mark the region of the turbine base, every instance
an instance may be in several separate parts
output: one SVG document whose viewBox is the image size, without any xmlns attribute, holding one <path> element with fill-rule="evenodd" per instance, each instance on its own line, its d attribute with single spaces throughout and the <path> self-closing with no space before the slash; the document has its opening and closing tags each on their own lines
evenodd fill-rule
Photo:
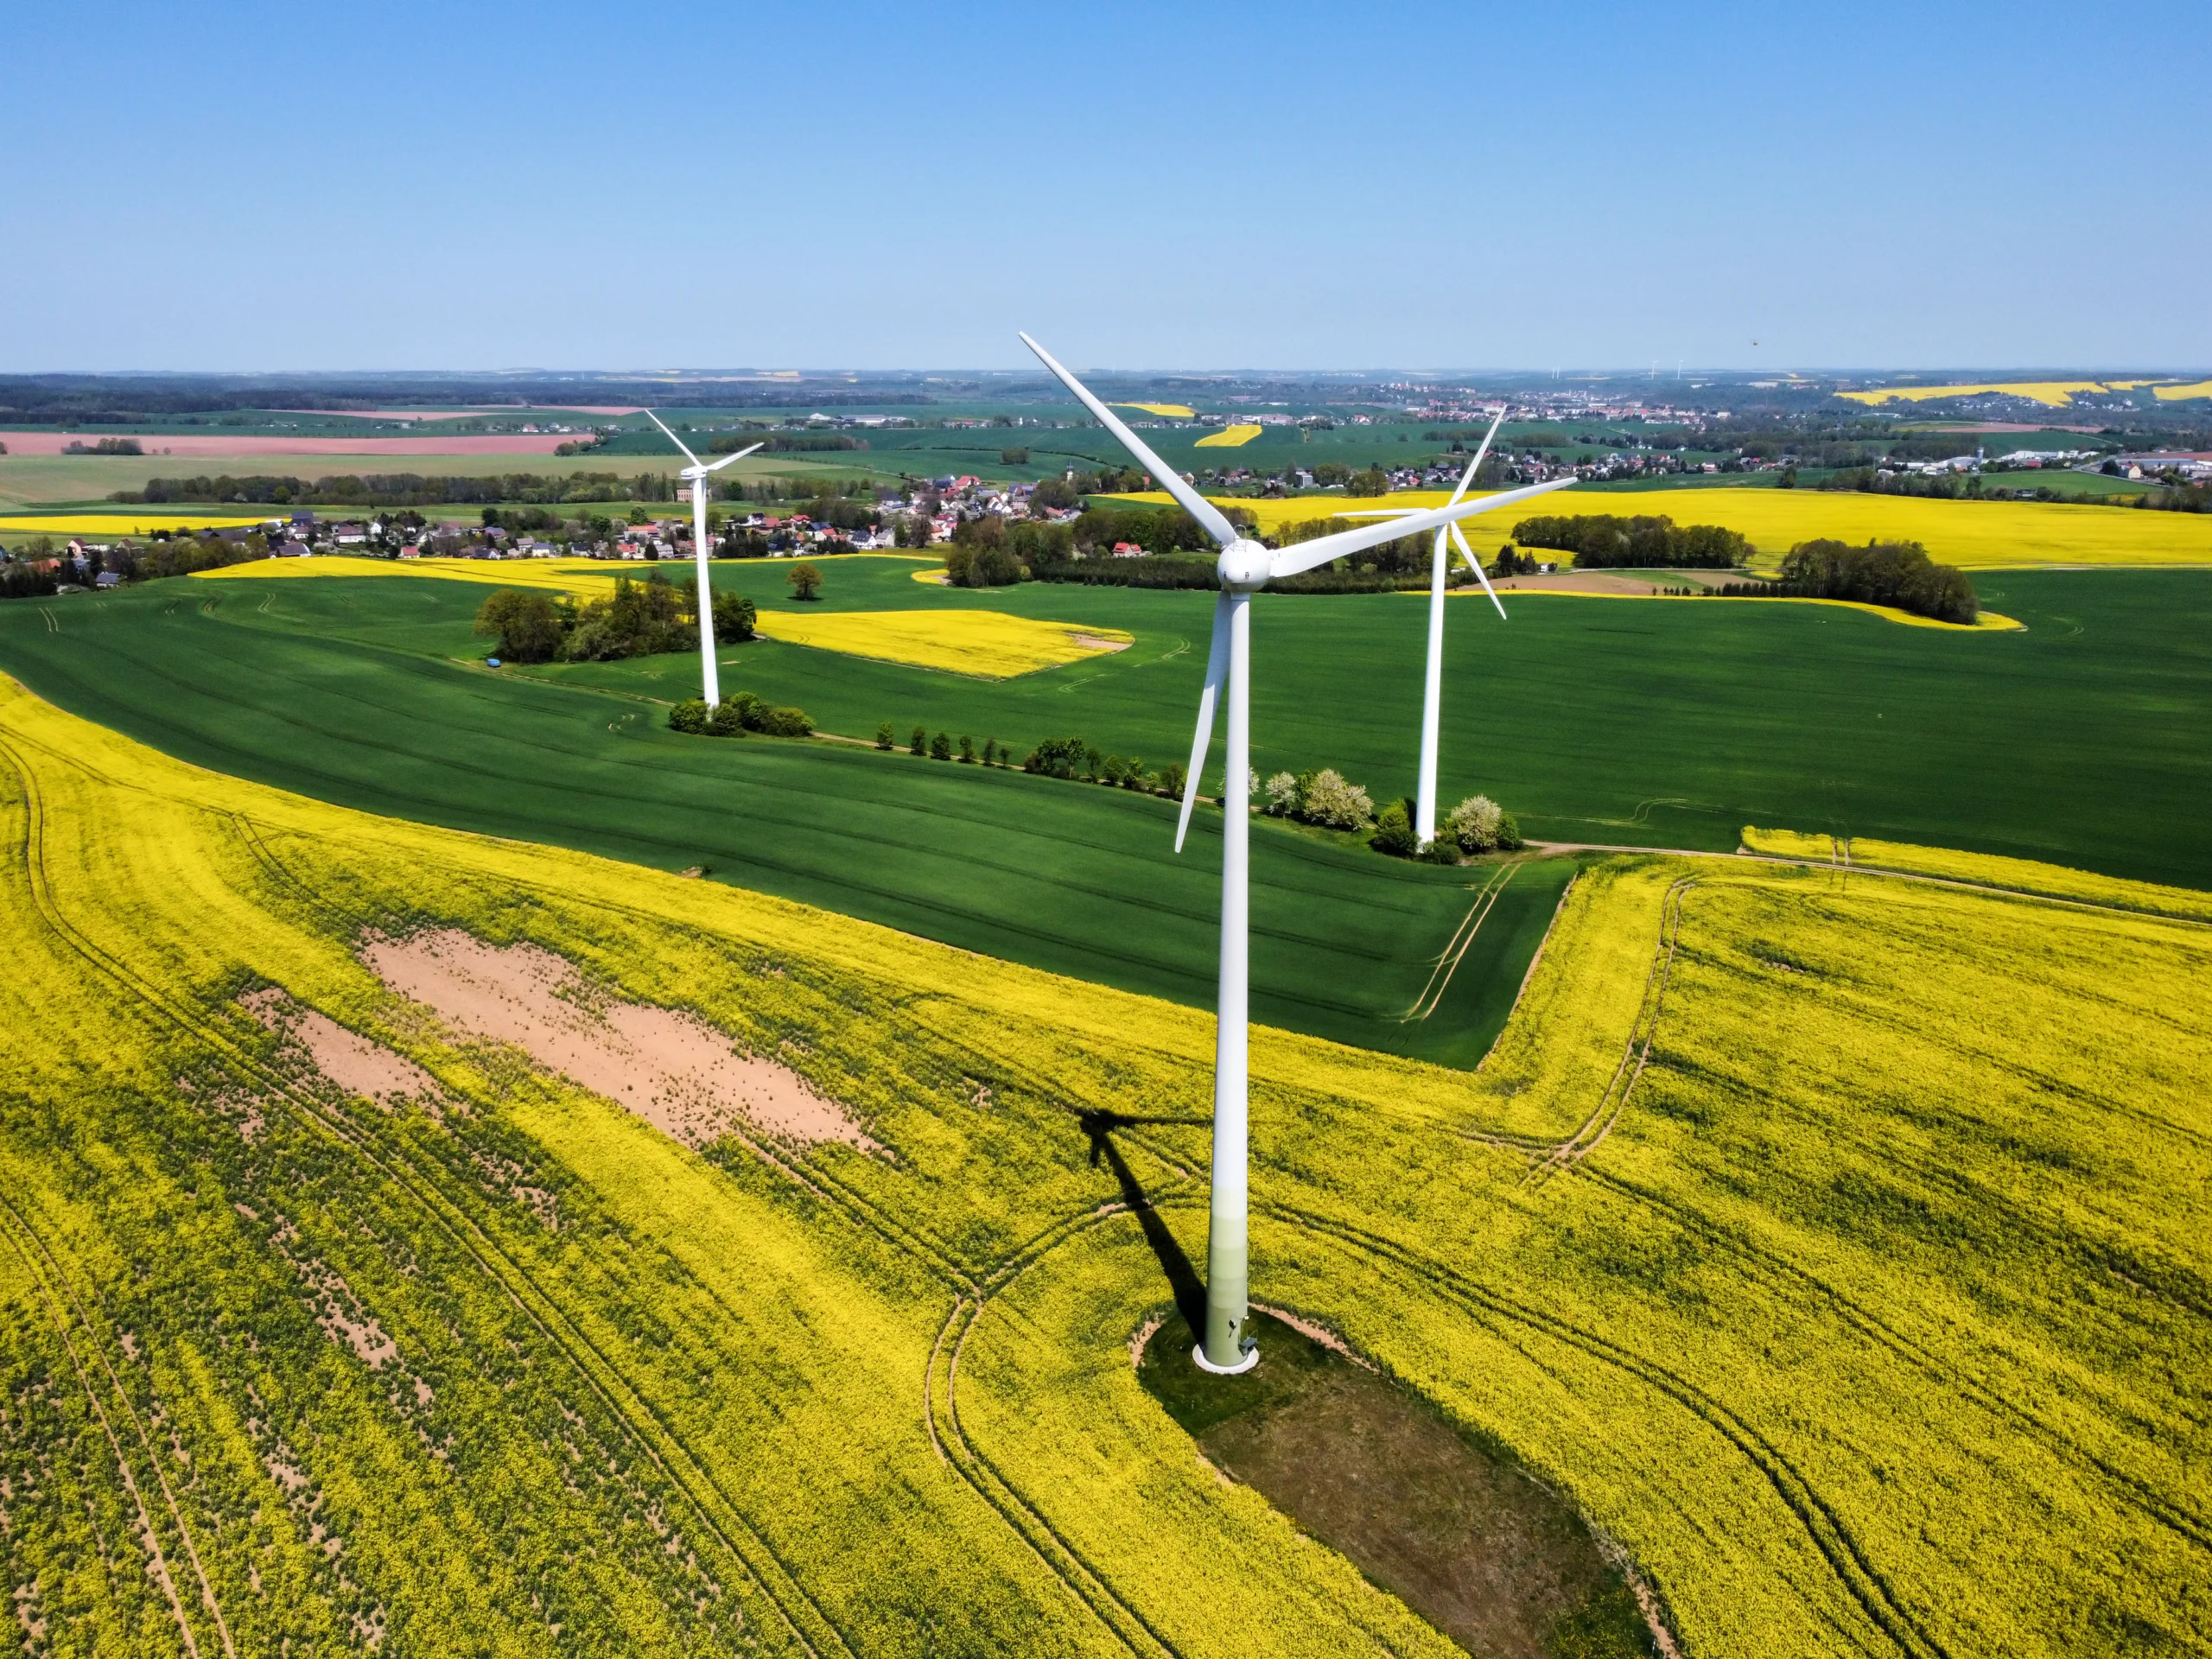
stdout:
<svg viewBox="0 0 2212 1659">
<path fill-rule="evenodd" d="M 1259 1362 L 1259 1350 L 1255 1342 L 1245 1348 L 1238 1362 L 1232 1365 L 1224 1367 L 1211 1363 L 1205 1355 L 1203 1344 L 1195 1344 L 1191 1353 L 1194 1362 L 1200 1370 L 1211 1374 L 1223 1376 L 1240 1375 L 1249 1370 Z"/>
</svg>

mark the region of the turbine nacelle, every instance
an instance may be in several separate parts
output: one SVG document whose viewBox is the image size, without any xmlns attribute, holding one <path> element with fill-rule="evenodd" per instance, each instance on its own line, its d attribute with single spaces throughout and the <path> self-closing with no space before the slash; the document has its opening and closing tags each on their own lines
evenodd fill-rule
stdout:
<svg viewBox="0 0 2212 1659">
<path fill-rule="evenodd" d="M 1221 587 L 1226 591 L 1255 592 L 1271 577 L 1274 552 L 1255 540 L 1239 537 L 1224 547 L 1217 558 L 1217 568 Z"/>
</svg>

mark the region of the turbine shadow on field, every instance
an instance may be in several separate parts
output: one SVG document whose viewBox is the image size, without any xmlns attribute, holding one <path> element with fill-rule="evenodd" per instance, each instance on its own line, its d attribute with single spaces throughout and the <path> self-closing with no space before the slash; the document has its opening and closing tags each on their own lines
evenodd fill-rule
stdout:
<svg viewBox="0 0 2212 1659">
<path fill-rule="evenodd" d="M 1115 1129 L 1125 1127 L 1161 1125 L 1210 1127 L 1210 1120 L 1192 1117 L 1131 1116 L 1100 1109 L 1082 1113 L 1078 1121 L 1090 1144 L 1090 1166 L 1096 1169 L 1103 1160 L 1116 1177 L 1123 1202 L 1136 1218 L 1170 1285 L 1178 1310 L 1192 1332 L 1205 1330 L 1205 1297 L 1203 1284 L 1192 1264 L 1110 1137 Z"/>
</svg>

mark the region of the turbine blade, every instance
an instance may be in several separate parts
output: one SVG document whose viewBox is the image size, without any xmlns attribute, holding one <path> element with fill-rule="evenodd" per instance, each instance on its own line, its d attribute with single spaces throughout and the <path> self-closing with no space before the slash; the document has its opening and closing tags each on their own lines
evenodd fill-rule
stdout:
<svg viewBox="0 0 2212 1659">
<path fill-rule="evenodd" d="M 1276 551 L 1268 571 L 1271 578 L 1294 575 L 1384 542 L 1438 528 L 1458 520 L 1510 505 L 1563 488 L 1579 481 L 1572 476 L 1516 490 L 1492 494 L 1432 510 L 1417 512 L 1402 519 L 1350 530 Z"/>
<path fill-rule="evenodd" d="M 677 446 L 695 467 L 700 465 L 698 459 L 659 418 L 652 410 L 646 409 L 647 416 Z"/>
<path fill-rule="evenodd" d="M 1451 499 L 1454 504 L 1462 499 L 1473 481 L 1482 462 L 1504 418 L 1508 406 L 1502 404 L 1491 428 L 1466 469 L 1458 487 Z"/>
<path fill-rule="evenodd" d="M 1113 412 L 1026 333 L 1018 334 L 1022 341 L 1154 479 L 1185 510 L 1225 549 L 1239 538 L 1235 528 L 1218 510 L 1179 474 L 1165 465 Z"/>
<path fill-rule="evenodd" d="M 706 466 L 703 470 L 709 474 L 751 454 L 764 447 L 761 442 L 732 454 L 715 462 Z"/>
<path fill-rule="evenodd" d="M 1480 562 L 1472 553 L 1458 524 L 1454 523 L 1450 527 L 1450 534 L 1478 577 L 1485 592 L 1491 600 L 1503 620 L 1506 615 L 1501 601 Z"/>
<path fill-rule="evenodd" d="M 1210 743 L 1219 691 L 1228 668 L 1230 615 L 1233 600 L 1226 591 L 1217 595 L 1205 683 L 1201 696 L 1175 842 L 1175 851 L 1181 851 L 1198 789 L 1200 775 Z"/>
</svg>

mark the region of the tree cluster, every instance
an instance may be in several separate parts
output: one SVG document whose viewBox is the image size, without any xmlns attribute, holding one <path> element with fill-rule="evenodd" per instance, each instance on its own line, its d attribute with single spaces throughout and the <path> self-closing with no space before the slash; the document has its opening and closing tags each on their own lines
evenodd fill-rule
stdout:
<svg viewBox="0 0 2212 1659">
<path fill-rule="evenodd" d="M 1571 552 L 1577 569 L 1635 568 L 1727 569 L 1745 563 L 1751 549 L 1740 533 L 1715 525 L 1679 526 L 1668 516 L 1558 515 L 1526 518 L 1515 526 L 1513 537 L 1519 544 Z"/>
<path fill-rule="evenodd" d="M 754 694 L 739 691 L 711 708 L 702 699 L 691 699 L 672 706 L 667 720 L 671 729 L 689 734 L 736 737 L 748 733 L 785 737 L 804 737 L 812 734 L 814 725 L 804 711 L 795 707 L 772 705 Z"/>
<path fill-rule="evenodd" d="M 1038 566 L 1070 559 L 1074 545 L 1074 532 L 1070 525 L 1033 521 L 1008 521 L 998 515 L 985 515 L 958 524 L 947 553 L 948 580 L 952 585 L 976 588 L 1007 585 L 1031 578 Z"/>
<path fill-rule="evenodd" d="M 475 633 L 498 639 L 497 655 L 510 662 L 604 661 L 696 648 L 699 641 L 695 602 L 655 570 L 642 582 L 618 577 L 613 594 L 577 605 L 571 597 L 539 589 L 503 589 L 486 598 L 475 620 Z M 756 616 L 753 602 L 736 594 L 716 594 L 713 604 L 717 640 L 739 641 L 753 638 Z"/>
<path fill-rule="evenodd" d="M 1182 764 L 1171 764 L 1157 773 L 1148 770 L 1142 758 L 1103 753 L 1080 737 L 1047 739 L 1032 750 L 1021 763 L 1025 772 L 1144 791 L 1175 798 L 1183 793 L 1187 774 Z"/>
<path fill-rule="evenodd" d="M 1776 590 L 1790 596 L 1837 599 L 1886 606 L 1948 622 L 1972 624 L 1978 617 L 1978 600 L 1970 582 L 1961 569 L 1935 563 L 1917 543 L 1871 543 L 1858 547 L 1829 538 L 1798 543 L 1785 557 Z"/>
</svg>

